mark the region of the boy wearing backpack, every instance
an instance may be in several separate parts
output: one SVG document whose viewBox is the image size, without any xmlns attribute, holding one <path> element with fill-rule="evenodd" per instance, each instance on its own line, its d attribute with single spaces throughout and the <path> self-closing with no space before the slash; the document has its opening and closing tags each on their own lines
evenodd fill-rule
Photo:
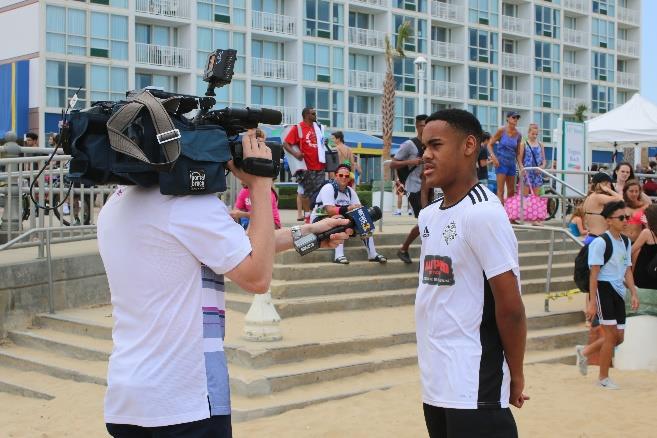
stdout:
<svg viewBox="0 0 657 438">
<path fill-rule="evenodd" d="M 630 290 L 632 310 L 638 310 L 639 302 L 631 268 L 631 243 L 627 237 L 623 235 L 629 217 L 626 213 L 624 201 L 615 201 L 605 204 L 601 213 L 608 225 L 608 231 L 591 242 L 588 248 L 588 264 L 590 268 L 589 287 L 589 300 L 586 311 L 586 318 L 590 322 L 596 314 L 603 329 L 603 336 L 588 346 L 577 346 L 576 351 L 580 373 L 587 375 L 587 356 L 599 350 L 599 375 L 598 386 L 605 389 L 619 389 L 617 385 L 608 377 L 614 348 L 623 342 L 626 317 L 625 308 L 626 287 Z"/>
</svg>

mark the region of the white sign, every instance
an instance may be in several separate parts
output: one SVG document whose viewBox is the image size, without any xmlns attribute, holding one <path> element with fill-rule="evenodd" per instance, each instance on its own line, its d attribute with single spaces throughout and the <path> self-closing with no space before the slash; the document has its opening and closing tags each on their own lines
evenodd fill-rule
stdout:
<svg viewBox="0 0 657 438">
<path fill-rule="evenodd" d="M 586 132 L 584 123 L 567 122 L 563 122 L 562 152 L 561 169 L 567 171 L 586 171 Z M 586 175 L 581 175 L 565 174 L 564 181 L 568 184 L 579 190 L 583 193 L 587 194 L 587 179 Z M 569 196 L 577 196 L 578 194 L 567 188 L 566 193 Z"/>
</svg>

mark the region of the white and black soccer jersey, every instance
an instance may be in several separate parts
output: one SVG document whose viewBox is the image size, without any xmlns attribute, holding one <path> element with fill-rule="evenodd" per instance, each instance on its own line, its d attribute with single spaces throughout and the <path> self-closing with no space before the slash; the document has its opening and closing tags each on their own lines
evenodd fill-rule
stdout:
<svg viewBox="0 0 657 438">
<path fill-rule="evenodd" d="M 505 408 L 509 406 L 510 376 L 496 322 L 494 300 L 488 279 L 511 270 L 519 280 L 517 241 L 505 212 L 497 196 L 478 183 L 458 204 L 442 209 L 442 197 L 422 210 L 418 219 L 422 241 L 419 280 L 415 309 L 417 332 L 417 344 L 424 403 L 439 407 L 462 409 Z"/>
</svg>

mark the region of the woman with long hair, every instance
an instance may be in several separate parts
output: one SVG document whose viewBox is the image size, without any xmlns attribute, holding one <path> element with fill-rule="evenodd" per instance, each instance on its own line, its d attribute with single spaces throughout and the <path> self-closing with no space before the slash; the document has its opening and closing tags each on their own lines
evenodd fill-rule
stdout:
<svg viewBox="0 0 657 438">
<path fill-rule="evenodd" d="M 629 180 L 624 184 L 623 191 L 623 197 L 626 204 L 629 217 L 625 234 L 629 237 L 632 242 L 636 240 L 644 227 L 643 217 L 644 215 L 644 209 L 650 205 L 650 201 L 645 201 L 642 197 L 643 192 L 640 183 L 636 180 Z"/>
<path fill-rule="evenodd" d="M 635 178 L 634 172 L 631 164 L 625 161 L 617 164 L 617 165 L 613 172 L 612 178 L 614 182 L 613 184 L 614 190 L 618 193 L 623 193 L 623 188 L 626 182 L 630 180 L 634 180 Z"/>
<path fill-rule="evenodd" d="M 640 301 L 645 308 L 646 303 L 650 307 L 652 304 L 653 309 L 657 310 L 657 279 L 655 271 L 650 272 L 651 266 L 654 270 L 654 263 L 657 258 L 657 204 L 652 204 L 645 209 L 645 215 L 647 222 L 647 227 L 640 234 L 632 246 L 632 267 L 636 286 Z"/>
<path fill-rule="evenodd" d="M 584 223 L 585 216 L 584 203 L 581 201 L 577 203 L 568 225 L 569 231 L 576 237 L 584 238 L 588 235 L 588 231 L 585 226 Z"/>
<path fill-rule="evenodd" d="M 527 140 L 525 142 L 524 147 L 520 147 L 519 152 L 519 163 L 524 167 L 536 167 L 545 168 L 545 152 L 543 144 L 538 140 L 539 126 L 535 123 L 531 123 L 528 128 Z M 537 170 L 525 172 L 524 182 L 525 184 L 525 196 L 529 193 L 530 188 L 535 190 L 539 188 L 543 185 L 543 177 L 541 172 Z"/>
<path fill-rule="evenodd" d="M 498 129 L 488 142 L 489 155 L 496 169 L 497 195 L 501 202 L 504 203 L 504 190 L 506 186 L 507 198 L 514 196 L 515 192 L 515 178 L 517 170 L 516 163 L 518 159 L 521 143 L 522 136 L 517 127 L 520 117 L 519 113 L 513 111 L 509 111 L 506 118 L 507 122 L 506 125 Z M 493 146 L 499 141 L 496 155 Z"/>
</svg>

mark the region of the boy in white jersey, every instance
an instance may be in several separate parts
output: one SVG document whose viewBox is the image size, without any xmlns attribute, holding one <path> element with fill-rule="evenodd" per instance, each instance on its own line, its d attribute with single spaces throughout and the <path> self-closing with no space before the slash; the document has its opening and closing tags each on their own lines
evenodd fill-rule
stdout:
<svg viewBox="0 0 657 438">
<path fill-rule="evenodd" d="M 232 220 L 225 205 L 213 194 L 190 196 L 163 196 L 158 188 L 119 187 L 101 211 L 98 222 L 98 245 L 108 278 L 113 308 L 114 325 L 112 333 L 114 344 L 108 367 L 108 383 L 104 411 L 107 430 L 114 438 L 228 438 L 232 436 L 229 379 L 223 345 L 225 324 L 224 275 L 245 290 L 260 293 L 267 291 L 271 280 L 275 252 L 292 248 L 293 240 L 306 233 L 318 233 L 349 222 L 344 219 L 330 219 L 296 228 L 274 230 L 270 193 L 272 178 L 255 176 L 236 169 L 229 163 L 232 172 L 249 187 L 252 212 L 248 233 Z M 250 130 L 242 139 L 244 156 L 271 160 L 271 150 Z M 338 233 L 321 246 L 334 247 L 348 238 L 347 233 Z"/>
<path fill-rule="evenodd" d="M 519 288 L 519 271 L 516 239 L 498 197 L 477 181 L 476 162 L 483 133 L 480 123 L 470 112 L 457 109 L 447 109 L 432 114 L 427 120 L 423 134 L 424 152 L 424 175 L 429 186 L 442 188 L 444 196 L 422 210 L 418 219 L 422 240 L 419 283 L 416 300 L 416 315 L 418 356 L 422 383 L 425 420 L 430 438 L 517 437 L 517 429 L 508 404 L 521 407 L 527 398 L 524 394 L 523 360 L 526 338 L 526 319 Z"/>
</svg>

